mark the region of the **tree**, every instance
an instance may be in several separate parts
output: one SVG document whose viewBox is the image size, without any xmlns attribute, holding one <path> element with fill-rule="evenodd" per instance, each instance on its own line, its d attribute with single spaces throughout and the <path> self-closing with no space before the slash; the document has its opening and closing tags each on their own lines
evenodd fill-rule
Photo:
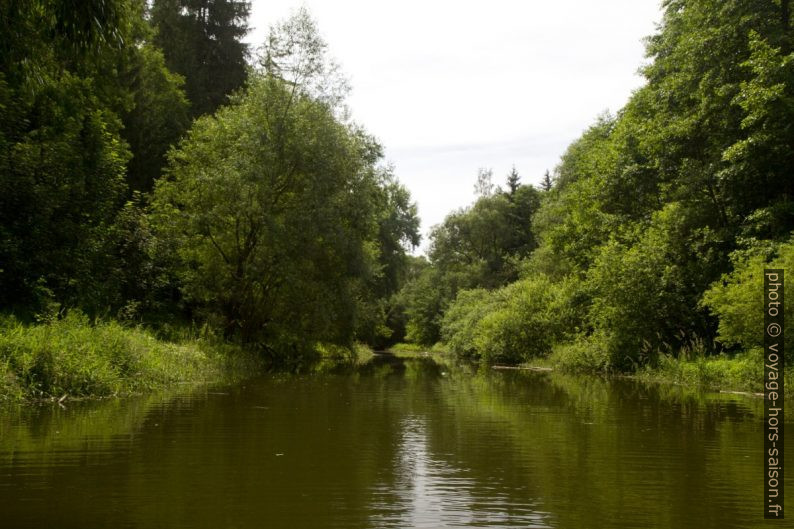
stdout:
<svg viewBox="0 0 794 529">
<path fill-rule="evenodd" d="M 671 203 L 659 212 L 655 213 L 648 226 L 635 226 L 636 239 L 621 243 L 614 237 L 601 247 L 593 265 L 587 272 L 587 287 L 594 297 L 588 320 L 595 332 L 605 338 L 605 346 L 611 358 L 612 365 L 627 370 L 644 363 L 655 361 L 659 353 L 676 354 L 699 340 L 706 352 L 713 349 L 711 341 L 715 330 L 714 322 L 698 305 L 701 294 L 708 288 L 712 275 L 709 265 L 709 257 L 700 253 L 701 242 L 693 237 L 691 224 L 700 220 L 691 216 L 681 204 Z"/>
<path fill-rule="evenodd" d="M 419 244 L 420 238 L 416 204 L 411 202 L 410 193 L 394 178 L 391 167 L 378 171 L 379 181 L 373 206 L 377 220 L 377 261 L 375 270 L 368 280 L 361 283 L 358 297 L 360 308 L 357 315 L 356 338 L 381 349 L 393 342 L 394 335 L 405 336 L 403 317 L 395 312 L 403 310 L 394 296 L 413 273 L 412 258 L 406 253 Z"/>
<path fill-rule="evenodd" d="M 321 340 L 343 343 L 352 337 L 355 305 L 353 281 L 372 272 L 377 254 L 364 243 L 376 234 L 371 201 L 376 183 L 368 158 L 373 148 L 335 120 L 325 107 L 309 98 L 292 99 L 288 86 L 268 76 L 256 76 L 245 95 L 213 117 L 199 118 L 178 151 L 173 152 L 167 179 L 158 182 L 154 196 L 154 221 L 162 237 L 176 241 L 183 267 L 181 273 L 184 295 L 205 317 L 223 327 L 227 336 L 250 342 L 266 343 Z M 282 116 L 277 120 L 268 119 L 273 115 Z"/>
<path fill-rule="evenodd" d="M 157 232 L 177 250 L 183 295 L 196 313 L 223 329 L 226 336 L 260 347 L 272 354 L 291 355 L 311 350 L 317 341 L 348 345 L 359 330 L 377 328 L 383 321 L 376 299 L 393 291 L 400 277 L 406 246 L 418 243 L 418 221 L 407 191 L 392 177 L 390 170 L 377 165 L 383 149 L 358 126 L 341 121 L 323 96 L 312 91 L 315 69 L 299 71 L 300 83 L 287 81 L 267 67 L 250 75 L 246 90 L 213 115 L 198 119 L 178 150 L 172 151 L 166 178 L 157 182 L 154 192 L 152 222 Z M 296 48 L 291 51 L 305 58 L 323 48 Z M 319 37 L 309 35 L 305 42 L 319 42 Z M 305 65 L 317 65 L 310 59 Z"/>
<path fill-rule="evenodd" d="M 754 30 L 750 34 L 750 56 L 742 66 L 753 73 L 749 79 L 741 82 L 741 89 L 734 100 L 744 113 L 741 125 L 741 133 L 722 155 L 728 166 L 723 173 L 734 185 L 725 200 L 743 217 L 742 228 L 743 234 L 764 238 L 785 238 L 794 226 L 794 183 L 790 177 L 794 167 L 794 153 L 791 148 L 794 141 L 794 54 L 783 55 L 781 48 L 774 48 Z"/>
<path fill-rule="evenodd" d="M 719 318 L 718 339 L 724 345 L 730 347 L 740 346 L 746 350 L 764 348 L 764 269 L 777 269 L 792 270 L 794 266 L 794 236 L 783 243 L 759 243 L 746 250 L 734 252 L 732 256 L 733 270 L 714 282 L 703 296 L 702 303 L 713 314 Z M 794 284 L 790 281 L 785 281 L 785 293 L 780 294 L 790 299 L 794 296 Z M 794 319 L 786 317 L 784 334 L 790 336 L 794 331 Z M 793 360 L 794 355 L 789 348 L 786 352 L 786 362 Z"/>
<path fill-rule="evenodd" d="M 535 187 L 519 185 L 512 194 L 500 193 L 480 197 L 472 206 L 449 214 L 441 224 L 432 228 L 429 254 L 431 266 L 415 279 L 407 283 L 401 294 L 407 317 L 407 338 L 430 346 L 440 338 L 441 321 L 445 312 L 461 290 L 478 288 L 495 289 L 518 279 L 519 262 L 530 254 L 537 244 L 532 228 L 532 219 L 540 204 L 539 194 Z"/>
<path fill-rule="evenodd" d="M 541 182 L 541 188 L 542 190 L 547 192 L 551 190 L 553 186 L 553 182 L 549 172 L 547 169 L 544 174 L 543 180 Z"/>
<path fill-rule="evenodd" d="M 520 185 L 520 176 L 516 170 L 515 166 L 513 166 L 510 173 L 508 174 L 507 179 L 508 194 L 513 196 Z"/>
<path fill-rule="evenodd" d="M 70 306 L 82 305 L 95 310 L 101 306 L 107 267 L 104 243 L 125 194 L 124 169 L 130 154 L 120 136 L 121 125 L 116 111 L 126 102 L 126 93 L 116 89 L 115 78 L 104 74 L 110 65 L 122 62 L 126 44 L 133 36 L 139 3 L 110 0 L 93 0 L 85 2 L 4 2 L 0 8 L 0 102 L 0 274 L 0 305 L 36 313 L 53 300 Z"/>
<path fill-rule="evenodd" d="M 213 113 L 219 106 L 227 102 L 228 95 L 243 86 L 246 79 L 248 48 L 241 40 L 248 31 L 247 20 L 250 10 L 250 3 L 242 0 L 154 0 L 151 10 L 151 21 L 157 31 L 154 42 L 163 52 L 169 69 L 185 77 L 185 92 L 191 104 L 192 117 Z"/>
<path fill-rule="evenodd" d="M 177 143 L 187 129 L 190 123 L 189 104 L 182 89 L 183 79 L 167 69 L 161 52 L 148 43 L 135 48 L 135 52 L 123 74 L 125 83 L 132 94 L 132 107 L 122 113 L 123 126 L 122 135 L 129 145 L 132 156 L 127 168 L 127 179 L 130 189 L 149 193 L 166 162 L 166 153 L 169 148 Z"/>
<path fill-rule="evenodd" d="M 495 186 L 492 181 L 493 177 L 493 173 L 492 169 L 480 168 L 477 175 L 477 181 L 474 186 L 475 194 L 481 197 L 487 197 L 493 194 Z"/>
<path fill-rule="evenodd" d="M 331 108 L 342 112 L 339 117 L 346 118 L 346 110 L 342 105 L 350 89 L 347 79 L 342 75 L 338 64 L 327 55 L 327 45 L 318 32 L 316 23 L 305 8 L 301 7 L 291 17 L 271 27 L 270 31 L 260 53 L 259 64 L 268 75 L 281 80 L 302 93 L 325 103 Z"/>
<path fill-rule="evenodd" d="M 405 304 L 405 314 L 407 318 L 405 338 L 411 342 L 431 346 L 441 339 L 441 318 L 454 297 L 449 279 L 442 276 L 439 269 L 429 266 L 423 268 L 416 279 L 407 283 L 402 294 Z"/>
</svg>

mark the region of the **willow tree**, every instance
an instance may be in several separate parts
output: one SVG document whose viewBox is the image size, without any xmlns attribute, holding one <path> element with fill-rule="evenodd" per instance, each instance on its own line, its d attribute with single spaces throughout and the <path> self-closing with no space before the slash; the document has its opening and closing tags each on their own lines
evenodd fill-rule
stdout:
<svg viewBox="0 0 794 529">
<path fill-rule="evenodd" d="M 381 244 L 383 224 L 394 217 L 382 209 L 394 191 L 389 172 L 377 166 L 382 148 L 358 127 L 338 117 L 338 107 L 314 93 L 315 84 L 287 80 L 274 69 L 265 68 L 252 74 L 245 92 L 215 114 L 198 119 L 179 149 L 172 152 L 166 177 L 157 183 L 153 197 L 153 222 L 159 232 L 178 252 L 183 295 L 196 311 L 225 330 L 225 334 L 281 354 L 308 347 L 314 342 L 349 343 L 354 335 L 357 319 L 378 277 L 383 275 Z M 397 239 L 416 238 L 414 223 L 397 224 Z M 414 212 L 406 200 L 400 200 L 402 215 L 411 218 Z M 322 60 L 322 47 L 303 51 Z"/>
</svg>

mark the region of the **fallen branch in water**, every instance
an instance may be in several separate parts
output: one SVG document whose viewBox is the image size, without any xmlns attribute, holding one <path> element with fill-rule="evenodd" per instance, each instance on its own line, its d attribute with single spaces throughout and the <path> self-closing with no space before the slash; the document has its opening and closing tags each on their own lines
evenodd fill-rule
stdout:
<svg viewBox="0 0 794 529">
<path fill-rule="evenodd" d="M 764 393 L 749 392 L 741 391 L 724 390 L 720 390 L 719 393 L 730 394 L 743 395 L 748 396 L 759 397 L 763 397 Z"/>
<path fill-rule="evenodd" d="M 524 370 L 542 372 L 549 372 L 554 370 L 550 367 L 530 366 L 513 366 L 493 365 L 491 369 L 504 370 Z"/>
</svg>

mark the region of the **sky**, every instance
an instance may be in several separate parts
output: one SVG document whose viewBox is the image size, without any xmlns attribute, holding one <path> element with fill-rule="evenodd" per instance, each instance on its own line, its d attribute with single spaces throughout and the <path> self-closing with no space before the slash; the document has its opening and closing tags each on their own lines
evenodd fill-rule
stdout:
<svg viewBox="0 0 794 529">
<path fill-rule="evenodd" d="M 422 249 L 427 249 L 427 233 L 451 211 L 471 204 L 475 200 L 474 186 L 479 168 L 492 168 L 495 184 L 502 184 L 514 165 L 523 183 L 538 184 L 546 170 L 553 171 L 565 149 L 604 111 L 617 112 L 643 81 L 637 71 L 645 62 L 643 38 L 654 33 L 661 16 L 658 0 L 543 0 L 493 0 L 476 2 L 437 0 L 253 0 L 247 41 L 255 47 L 263 43 L 271 25 L 289 16 L 304 5 L 314 18 L 331 55 L 350 82 L 352 91 L 347 101 L 353 118 L 384 145 L 386 162 L 394 165 L 396 177 L 409 189 L 418 206 L 423 235 Z"/>
</svg>

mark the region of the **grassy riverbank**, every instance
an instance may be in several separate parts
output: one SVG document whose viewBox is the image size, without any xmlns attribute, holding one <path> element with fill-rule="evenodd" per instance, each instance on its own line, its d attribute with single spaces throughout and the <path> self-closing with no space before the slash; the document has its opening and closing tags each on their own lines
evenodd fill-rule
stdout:
<svg viewBox="0 0 794 529">
<path fill-rule="evenodd" d="M 626 376 L 648 382 L 668 383 L 710 391 L 732 391 L 754 393 L 763 393 L 764 368 L 762 349 L 753 347 L 747 351 L 729 354 L 708 355 L 700 348 L 694 347 L 680 351 L 678 355 L 658 353 L 654 359 L 627 371 L 617 371 L 622 376 Z M 544 360 L 542 364 L 560 371 L 572 373 L 614 373 L 600 359 L 606 356 L 597 346 L 597 342 L 590 342 L 588 348 L 581 342 L 556 347 L 548 359 Z M 794 369 L 785 369 L 784 379 L 787 384 L 794 383 Z"/>
<path fill-rule="evenodd" d="M 677 358 L 671 355 L 660 355 L 655 363 L 638 367 L 632 372 L 619 374 L 650 383 L 664 383 L 708 391 L 763 393 L 764 369 L 761 349 L 752 350 L 731 355 L 724 354 L 712 356 L 700 355 L 689 358 Z M 605 371 L 594 368 L 594 364 L 586 362 L 587 358 L 580 358 L 572 351 L 562 348 L 557 350 L 547 359 L 530 364 L 547 367 L 567 373 L 605 374 Z M 784 369 L 784 383 L 790 387 L 794 382 L 794 368 Z M 788 393 L 787 398 L 794 398 L 794 393 Z"/>
<path fill-rule="evenodd" d="M 115 322 L 92 322 L 80 313 L 71 313 L 62 319 L 43 324 L 27 325 L 7 316 L 0 321 L 0 400 L 13 401 L 49 399 L 121 396 L 170 387 L 178 384 L 210 382 L 236 378 L 263 369 L 262 360 L 238 347 L 206 338 L 194 337 L 176 341 L 160 340 L 147 330 L 127 327 Z"/>
<path fill-rule="evenodd" d="M 670 384 L 694 390 L 716 392 L 735 392 L 757 394 L 763 393 L 764 368 L 761 349 L 756 349 L 731 355 L 723 354 L 714 356 L 698 355 L 682 358 L 661 354 L 655 363 L 637 367 L 634 371 L 622 372 L 607 369 L 593 358 L 598 357 L 598 351 L 584 348 L 579 344 L 568 344 L 556 348 L 549 357 L 536 357 L 523 363 L 504 366 L 514 369 L 526 369 L 551 370 L 572 375 L 609 376 L 629 378 L 648 383 Z M 409 343 L 398 343 L 389 350 L 399 356 L 414 356 L 432 354 L 437 357 L 452 359 L 459 358 L 440 342 L 430 348 Z M 784 369 L 784 387 L 794 387 L 794 367 Z M 789 392 L 786 397 L 794 400 L 794 392 Z M 494 364 L 480 363 L 490 369 Z"/>
<path fill-rule="evenodd" d="M 353 366 L 365 363 L 373 357 L 373 351 L 366 345 L 356 344 L 351 348 L 322 344 L 303 355 L 298 363 L 279 364 L 277 359 L 265 357 L 201 332 L 177 332 L 178 338 L 164 339 L 143 328 L 125 326 L 115 321 L 92 321 L 77 311 L 63 318 L 40 324 L 25 324 L 12 317 L 0 317 L 0 401 L 13 402 L 68 398 L 98 398 L 127 395 L 172 388 L 180 385 L 232 381 L 275 369 L 294 371 L 328 371 L 343 366 Z"/>
<path fill-rule="evenodd" d="M 764 369 L 760 352 L 752 351 L 730 357 L 725 355 L 684 360 L 667 357 L 661 358 L 657 366 L 638 370 L 636 377 L 641 380 L 676 384 L 689 387 L 697 387 L 707 390 L 729 392 L 745 392 L 758 394 L 763 392 Z M 794 382 L 794 369 L 787 368 L 783 375 L 785 387 L 791 387 Z M 785 393 L 787 399 L 794 399 L 794 393 Z"/>
</svg>

